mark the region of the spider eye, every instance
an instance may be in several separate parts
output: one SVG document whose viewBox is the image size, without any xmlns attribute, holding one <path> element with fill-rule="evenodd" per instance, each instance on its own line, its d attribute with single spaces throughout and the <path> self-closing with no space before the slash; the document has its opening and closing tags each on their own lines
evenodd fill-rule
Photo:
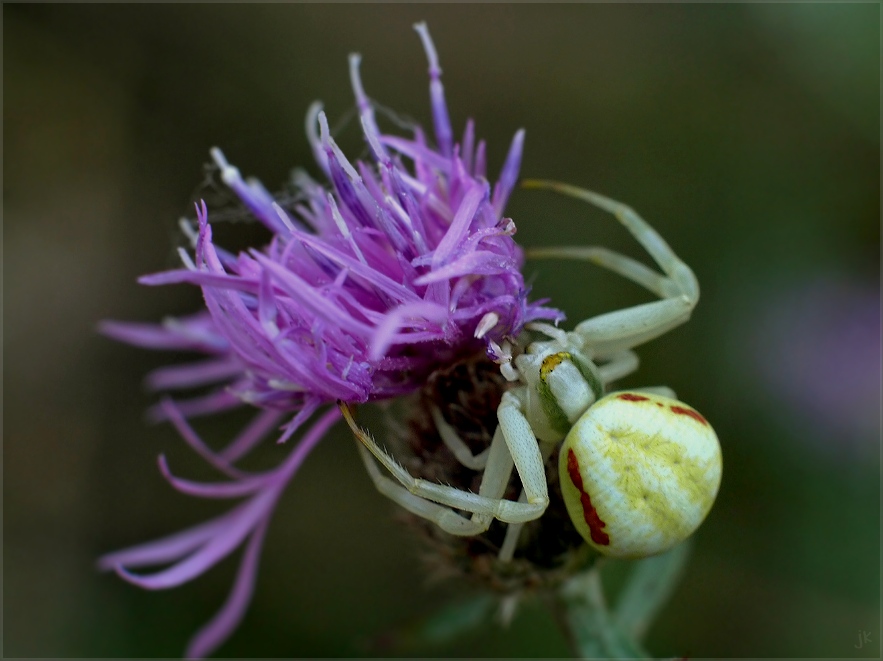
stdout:
<svg viewBox="0 0 883 661">
<path fill-rule="evenodd" d="M 560 479 L 567 509 L 578 530 L 590 545 L 605 555 L 629 558 L 649 556 L 665 551 L 690 536 L 706 517 L 718 492 L 722 469 L 721 449 L 716 434 L 706 419 L 694 409 L 679 401 L 649 393 L 617 392 L 604 397 L 589 409 L 574 425 L 562 445 L 559 463 Z"/>
</svg>

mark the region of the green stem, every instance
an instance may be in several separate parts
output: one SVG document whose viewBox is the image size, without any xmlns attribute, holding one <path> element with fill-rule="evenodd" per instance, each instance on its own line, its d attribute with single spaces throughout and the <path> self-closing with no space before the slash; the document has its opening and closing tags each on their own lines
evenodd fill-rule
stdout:
<svg viewBox="0 0 883 661">
<path fill-rule="evenodd" d="M 684 571 L 692 543 L 688 540 L 660 555 L 644 559 L 636 563 L 624 589 L 620 594 L 613 615 L 614 622 L 619 629 L 637 640 L 641 640 L 652 622 L 673 593 Z"/>
<path fill-rule="evenodd" d="M 578 656 L 582 658 L 648 658 L 646 652 L 629 636 L 623 633 L 616 625 L 607 609 L 599 572 L 597 567 L 572 577 L 561 589 L 560 597 L 564 607 L 564 620 L 565 630 Z"/>
</svg>

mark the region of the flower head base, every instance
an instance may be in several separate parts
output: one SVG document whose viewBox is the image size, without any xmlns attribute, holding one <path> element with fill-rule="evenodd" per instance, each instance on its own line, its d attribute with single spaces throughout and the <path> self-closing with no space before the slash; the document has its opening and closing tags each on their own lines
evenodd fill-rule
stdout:
<svg viewBox="0 0 883 661">
<path fill-rule="evenodd" d="M 504 562 L 499 555 L 506 542 L 507 525 L 495 520 L 487 531 L 478 536 L 456 536 L 447 533 L 426 519 L 403 510 L 398 515 L 424 541 L 421 557 L 430 574 L 439 578 L 453 578 L 492 593 L 513 605 L 524 595 L 551 593 L 578 570 L 588 567 L 597 559 L 578 532 L 567 512 L 558 478 L 558 449 L 546 460 L 546 474 L 551 504 L 542 516 L 525 524 L 512 558 Z M 410 474 L 429 482 L 449 485 L 475 493 L 481 488 L 483 472 L 468 468 L 455 458 L 442 440 L 433 410 L 454 429 L 475 456 L 488 449 L 498 425 L 497 411 L 503 394 L 510 386 L 493 362 L 482 356 L 473 356 L 436 371 L 419 391 L 398 400 L 388 411 L 386 442 L 390 444 Z M 521 489 L 520 480 L 512 474 L 503 497 L 509 500 L 517 500 Z"/>
<path fill-rule="evenodd" d="M 134 583 L 152 589 L 172 587 L 197 576 L 248 539 L 239 575 L 225 607 L 192 641 L 187 655 L 204 656 L 224 641 L 240 619 L 250 598 L 264 531 L 283 487 L 339 415 L 335 407 L 318 418 L 282 466 L 262 474 L 246 473 L 233 465 L 288 416 L 280 441 L 286 440 L 320 407 L 339 400 L 355 403 L 390 398 L 416 391 L 435 370 L 482 350 L 501 363 L 509 357 L 507 348 L 528 321 L 563 318 L 560 312 L 529 302 L 521 271 L 522 253 L 512 238 L 516 226 L 501 213 L 517 179 L 524 133 L 516 133 L 498 182 L 492 189 L 485 177 L 485 145 L 475 142 L 473 123 L 468 121 L 461 143 L 455 144 L 444 99 L 437 56 L 425 25 L 416 25 L 428 56 L 432 113 L 437 147 L 431 147 L 419 127 L 411 139 L 381 134 L 359 78 L 359 57 L 351 55 L 350 70 L 361 122 L 373 163 L 350 163 L 331 137 L 326 117 L 317 104 L 310 109 L 306 126 L 316 160 L 334 187 L 330 192 L 302 172 L 296 177 L 301 201 L 286 211 L 257 181 L 243 179 L 217 148 L 211 152 L 225 182 L 273 236 L 266 248 L 233 255 L 214 245 L 206 205 L 197 208 L 197 228 L 185 223 L 196 257 L 182 251 L 183 269 L 142 277 L 143 284 L 191 283 L 202 287 L 207 310 L 191 317 L 167 321 L 162 327 L 107 322 L 104 332 L 129 343 L 155 348 L 195 350 L 209 355 L 206 361 L 159 370 L 149 377 L 150 385 L 163 389 L 218 385 L 209 395 L 176 404 L 168 400 L 155 409 L 156 417 L 171 421 L 190 445 L 229 478 L 226 482 L 203 484 L 175 478 L 161 456 L 160 468 L 175 488 L 184 493 L 208 498 L 248 498 L 244 503 L 219 518 L 163 540 L 108 555 L 100 561 Z M 252 423 L 220 453 L 205 447 L 185 418 L 220 411 L 244 403 L 261 408 Z M 148 576 L 133 575 L 128 568 L 168 563 L 172 566 Z"/>
</svg>

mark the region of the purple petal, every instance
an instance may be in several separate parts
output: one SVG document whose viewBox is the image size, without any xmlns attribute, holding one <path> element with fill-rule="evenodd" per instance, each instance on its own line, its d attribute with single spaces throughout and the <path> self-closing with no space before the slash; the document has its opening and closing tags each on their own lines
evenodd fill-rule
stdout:
<svg viewBox="0 0 883 661">
<path fill-rule="evenodd" d="M 191 555 L 168 568 L 149 575 L 144 575 L 132 573 L 122 566 L 115 567 L 118 574 L 126 580 L 145 589 L 155 590 L 172 588 L 189 581 L 203 573 L 229 554 L 238 546 L 253 527 L 258 519 L 267 516 L 271 510 L 278 494 L 277 489 L 268 489 L 227 514 L 225 525 L 217 530 L 217 534 Z"/>
<path fill-rule="evenodd" d="M 525 133 L 524 129 L 520 129 L 515 135 L 501 173 L 500 178 L 495 186 L 492 205 L 497 216 L 500 216 L 516 183 L 520 167 Z"/>
<path fill-rule="evenodd" d="M 332 407 L 314 424 L 301 440 L 280 470 L 281 479 L 287 480 L 291 478 L 312 450 L 328 431 L 341 417 L 341 413 L 337 407 Z"/>
<path fill-rule="evenodd" d="M 193 350 L 210 352 L 225 350 L 228 346 L 223 337 L 210 335 L 203 331 L 197 332 L 196 324 L 191 324 L 188 319 L 179 319 L 176 326 L 140 323 L 109 321 L 100 322 L 99 331 L 109 337 L 126 343 L 145 348 L 163 350 Z M 204 321 L 203 316 L 199 315 L 199 320 Z"/>
<path fill-rule="evenodd" d="M 259 289 L 257 281 L 237 276 L 215 273 L 207 273 L 203 271 L 193 271 L 186 269 L 180 269 L 142 276 L 137 280 L 141 284 L 152 286 L 187 283 L 202 286 L 222 288 L 250 293 L 257 294 Z"/>
<path fill-rule="evenodd" d="M 396 332 L 404 325 L 409 317 L 418 319 L 416 323 L 425 320 L 437 323 L 443 323 L 448 317 L 448 312 L 444 307 L 426 302 L 421 302 L 402 305 L 386 316 L 384 320 L 377 328 L 371 343 L 369 355 L 373 361 L 383 356 L 389 346 L 396 341 Z"/>
<path fill-rule="evenodd" d="M 361 56 L 357 54 L 351 54 L 349 58 L 351 83 L 359 110 L 365 136 L 373 152 L 374 160 L 379 161 L 385 160 L 389 157 L 374 137 L 380 134 L 375 120 L 373 107 L 364 91 L 360 75 L 359 67 L 361 60 Z"/>
<path fill-rule="evenodd" d="M 186 658 L 202 658 L 210 654 L 227 639 L 240 623 L 252 598 L 260 557 L 260 552 L 269 522 L 265 521 L 253 531 L 243 556 L 234 584 L 226 601 L 218 613 L 191 638 L 185 653 Z"/>
<path fill-rule="evenodd" d="M 315 411 L 321 403 L 318 397 L 313 397 L 306 401 L 301 409 L 297 414 L 285 427 L 282 434 L 276 441 L 277 444 L 284 444 Z"/>
<path fill-rule="evenodd" d="M 444 97 L 443 87 L 440 79 L 442 71 L 439 66 L 437 54 L 426 24 L 421 22 L 414 25 L 414 29 L 418 32 L 423 43 L 429 65 L 431 103 L 434 127 L 440 152 L 445 156 L 450 157 L 452 152 L 453 134 Z"/>
<path fill-rule="evenodd" d="M 368 333 L 372 330 L 365 324 L 348 316 L 345 311 L 341 310 L 326 298 L 320 295 L 297 275 L 268 259 L 255 251 L 253 255 L 261 264 L 277 281 L 286 292 L 301 303 L 312 312 L 341 328 L 358 333 Z"/>
<path fill-rule="evenodd" d="M 157 540 L 104 555 L 98 561 L 99 568 L 106 571 L 121 566 L 135 567 L 156 565 L 178 559 L 191 552 L 203 544 L 226 525 L 228 514 L 226 514 L 178 533 Z"/>
<path fill-rule="evenodd" d="M 475 132 L 473 119 L 467 119 L 466 126 L 464 132 L 461 153 L 461 157 L 466 171 L 470 174 L 472 174 L 472 166 Z"/>
<path fill-rule="evenodd" d="M 412 291 L 365 264 L 335 249 L 322 240 L 304 233 L 298 233 L 295 237 L 305 245 L 309 245 L 312 249 L 344 267 L 353 275 L 362 279 L 373 286 L 377 287 L 402 302 L 415 300 L 420 298 Z"/>
<path fill-rule="evenodd" d="M 233 396 L 228 392 L 221 390 L 203 396 L 190 398 L 185 400 L 179 399 L 175 400 L 176 409 L 184 418 L 191 418 L 214 414 L 233 409 L 243 405 L 242 400 Z M 161 402 L 149 408 L 146 417 L 152 423 L 164 422 L 169 420 L 167 408 Z M 235 384 L 228 387 L 228 391 L 235 388 Z"/>
<path fill-rule="evenodd" d="M 413 141 L 395 136 L 381 135 L 380 142 L 394 148 L 396 151 L 409 157 L 416 161 L 432 167 L 442 172 L 447 172 L 450 168 L 450 160 L 440 155 L 426 146 Z"/>
<path fill-rule="evenodd" d="M 473 176 L 477 178 L 486 178 L 486 144 L 484 140 L 479 141 L 476 151 L 475 162 L 473 170 Z"/>
<path fill-rule="evenodd" d="M 326 155 L 322 145 L 321 139 L 316 129 L 318 122 L 318 118 L 322 111 L 323 105 L 319 102 L 313 102 L 309 108 L 305 120 L 305 127 L 308 140 L 310 144 L 316 161 L 325 174 L 329 175 L 329 169 Z"/>
<path fill-rule="evenodd" d="M 149 373 L 145 380 L 148 387 L 152 390 L 167 390 L 191 388 L 213 383 L 229 380 L 242 373 L 242 366 L 240 362 L 229 356 L 228 357 L 212 359 L 181 365 L 177 365 L 156 369 Z"/>
<path fill-rule="evenodd" d="M 444 264 L 466 234 L 468 227 L 485 195 L 485 189 L 475 184 L 465 195 L 446 234 L 436 249 L 432 259 L 432 264 L 435 269 Z"/>
<path fill-rule="evenodd" d="M 208 463 L 223 473 L 234 479 L 241 479 L 248 474 L 234 468 L 206 446 L 185 419 L 177 405 L 170 399 L 166 398 L 160 404 L 167 418 L 175 427 L 178 432 L 191 448 L 195 451 Z"/>
<path fill-rule="evenodd" d="M 232 464 L 245 455 L 280 422 L 285 414 L 280 411 L 264 410 L 259 412 L 245 428 L 219 455 L 223 460 Z"/>
<path fill-rule="evenodd" d="M 514 260 L 502 257 L 490 252 L 482 251 L 468 254 L 461 258 L 442 267 L 433 270 L 429 273 L 417 279 L 414 284 L 425 285 L 467 275 L 490 275 L 509 272 L 514 268 Z"/>
<path fill-rule="evenodd" d="M 213 483 L 197 482 L 176 477 L 171 473 L 164 455 L 160 455 L 158 462 L 161 474 L 176 490 L 184 494 L 197 497 L 213 499 L 220 499 L 239 498 L 253 494 L 264 486 L 267 481 L 266 476 L 258 476 L 230 482 L 217 482 Z"/>
<path fill-rule="evenodd" d="M 229 164 L 220 149 L 212 148 L 211 153 L 213 159 L 221 170 L 221 177 L 225 184 L 232 189 L 253 214 L 274 233 L 284 233 L 286 229 L 272 209 L 273 200 L 261 186 L 255 186 L 243 180 L 238 169 Z"/>
</svg>

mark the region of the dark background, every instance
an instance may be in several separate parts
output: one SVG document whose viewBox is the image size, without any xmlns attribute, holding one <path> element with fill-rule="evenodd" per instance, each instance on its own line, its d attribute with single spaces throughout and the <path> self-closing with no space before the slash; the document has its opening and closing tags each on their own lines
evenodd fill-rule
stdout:
<svg viewBox="0 0 883 661">
<path fill-rule="evenodd" d="M 646 217 L 696 271 L 704 293 L 691 323 L 641 349 L 642 368 L 630 385 L 667 383 L 715 424 L 725 452 L 724 482 L 716 507 L 699 533 L 689 572 L 650 634 L 648 647 L 659 655 L 831 657 L 880 655 L 880 313 L 879 4 L 351 6 L 140 6 L 3 6 L 5 195 L 4 650 L 6 656 L 177 656 L 191 632 L 210 617 L 225 596 L 236 564 L 229 560 L 194 583 L 170 592 L 149 594 L 93 569 L 97 554 L 174 531 L 221 511 L 222 505 L 190 500 L 170 490 L 156 470 L 155 455 L 166 451 L 179 474 L 202 475 L 172 428 L 145 424 L 142 411 L 155 399 L 142 390 L 143 373 L 173 358 L 112 343 L 94 332 L 99 319 L 155 320 L 197 308 L 199 291 L 184 286 L 152 289 L 136 285 L 136 276 L 176 265 L 177 221 L 201 193 L 209 147 L 220 145 L 232 162 L 276 190 L 294 165 L 313 165 L 302 124 L 309 102 L 322 99 L 333 123 L 352 110 L 346 54 L 361 51 L 368 95 L 429 125 L 426 62 L 412 23 L 426 18 L 439 51 L 452 119 L 458 133 L 469 115 L 489 144 L 490 171 L 495 177 L 516 128 L 528 129 L 522 175 L 564 180 L 626 201 Z M 287 491 L 268 535 L 255 600 L 241 628 L 220 653 L 227 656 L 359 655 L 359 641 L 447 601 L 460 587 L 426 585 L 416 544 L 392 516 L 395 508 L 372 489 L 348 437 L 339 428 L 315 451 Z M 639 256 L 633 241 L 611 220 L 574 201 L 539 192 L 517 191 L 509 207 L 523 245 L 602 244 Z M 535 291 L 568 312 L 569 323 L 648 298 L 637 287 L 584 264 L 542 261 L 525 266 Z M 426 653 L 553 657 L 568 651 L 545 610 L 527 605 L 509 631 L 494 626 L 458 646 L 426 649 Z M 266 240 L 258 226 L 221 223 L 221 242 L 234 247 Z M 338 137 L 347 154 L 362 152 L 357 123 L 344 121 Z M 238 416 L 201 424 L 206 438 L 227 438 Z M 871 644 L 858 649 L 859 631 L 870 631 Z"/>
</svg>

